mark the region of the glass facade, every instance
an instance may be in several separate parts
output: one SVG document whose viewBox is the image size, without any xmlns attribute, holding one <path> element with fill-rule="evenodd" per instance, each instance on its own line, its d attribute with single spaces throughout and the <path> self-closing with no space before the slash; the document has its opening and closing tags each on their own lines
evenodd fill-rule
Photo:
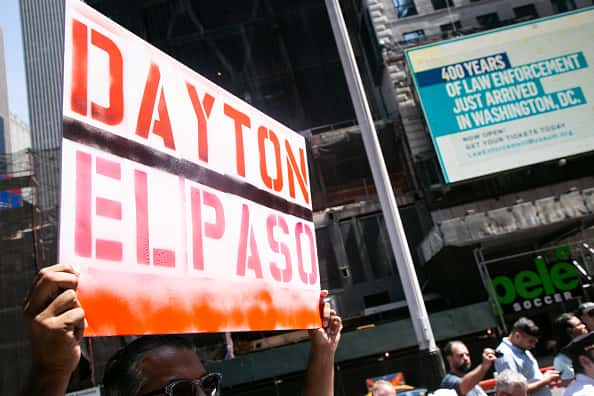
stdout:
<svg viewBox="0 0 594 396">
<path fill-rule="evenodd" d="M 127 2 L 116 5 L 112 2 L 94 0 L 90 4 L 178 60 L 275 119 L 298 131 L 324 125 L 329 125 L 355 119 L 351 101 L 325 7 L 323 2 L 309 0 L 296 2 L 286 1 L 263 2 L 254 0 L 236 1 L 224 0 L 213 3 L 186 2 L 184 9 L 177 9 L 165 1 L 143 2 Z M 129 14 L 140 15 L 140 19 L 132 20 Z M 356 49 L 357 57 L 361 56 L 361 49 Z M 372 102 L 372 110 L 378 107 Z M 357 39 L 352 42 L 357 47 Z M 346 8 L 345 13 L 353 11 Z"/>
</svg>

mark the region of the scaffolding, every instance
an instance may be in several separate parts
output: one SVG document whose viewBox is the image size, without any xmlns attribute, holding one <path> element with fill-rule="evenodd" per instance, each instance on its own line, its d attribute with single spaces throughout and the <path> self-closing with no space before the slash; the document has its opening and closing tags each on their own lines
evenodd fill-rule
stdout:
<svg viewBox="0 0 594 396">
<path fill-rule="evenodd" d="M 0 379 L 0 394 L 18 394 L 23 387 L 31 365 L 28 339 L 23 320 L 22 305 L 31 284 L 39 268 L 55 262 L 57 222 L 57 206 L 42 208 L 37 203 L 48 195 L 57 197 L 59 183 L 40 184 L 37 176 L 41 167 L 53 169 L 59 169 L 59 150 L 46 150 L 38 152 L 24 150 L 16 153 L 0 155 L 0 169 L 4 170 L 0 178 L 0 321 L 3 325 L 0 334 L 0 360 L 10 364 L 3 364 Z"/>
</svg>

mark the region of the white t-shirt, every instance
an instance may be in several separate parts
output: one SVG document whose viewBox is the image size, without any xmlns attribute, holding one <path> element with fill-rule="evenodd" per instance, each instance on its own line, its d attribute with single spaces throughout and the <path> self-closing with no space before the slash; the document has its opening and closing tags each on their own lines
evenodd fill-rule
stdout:
<svg viewBox="0 0 594 396">
<path fill-rule="evenodd" d="M 594 379 L 591 378 L 583 374 L 580 373 L 576 375 L 576 380 L 569 385 L 564 392 L 563 396 L 594 396 Z"/>
</svg>

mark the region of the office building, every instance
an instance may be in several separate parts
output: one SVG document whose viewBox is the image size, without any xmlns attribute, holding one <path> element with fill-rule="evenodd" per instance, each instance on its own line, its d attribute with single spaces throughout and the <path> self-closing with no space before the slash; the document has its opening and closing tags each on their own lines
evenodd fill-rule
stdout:
<svg viewBox="0 0 594 396">
<path fill-rule="evenodd" d="M 10 143 L 10 125 L 9 116 L 10 116 L 8 104 L 8 91 L 7 84 L 6 69 L 4 45 L 4 41 L 2 29 L 0 27 L 0 155 L 6 153 Z M 5 167 L 0 165 L 0 175 L 6 171 Z"/>
<path fill-rule="evenodd" d="M 10 148 L 8 151 L 12 153 L 21 151 L 31 149 L 31 130 L 29 126 L 26 121 L 22 120 L 17 114 L 11 113 L 9 118 L 10 130 Z"/>
<path fill-rule="evenodd" d="M 37 177 L 40 188 L 44 193 L 38 197 L 39 206 L 46 210 L 55 210 L 58 204 L 59 188 L 59 158 L 52 154 L 54 151 L 59 152 L 62 136 L 62 116 L 61 93 L 62 89 L 64 1 L 60 0 L 20 0 L 25 63 L 27 82 L 32 147 L 33 151 L 40 152 L 44 159 L 40 165 Z"/>
</svg>

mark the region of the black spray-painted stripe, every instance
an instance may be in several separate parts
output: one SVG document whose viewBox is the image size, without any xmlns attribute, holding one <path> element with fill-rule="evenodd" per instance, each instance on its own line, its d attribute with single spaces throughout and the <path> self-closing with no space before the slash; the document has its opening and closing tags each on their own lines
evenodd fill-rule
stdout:
<svg viewBox="0 0 594 396">
<path fill-rule="evenodd" d="M 250 201 L 293 216 L 309 221 L 313 221 L 313 215 L 311 210 L 286 200 L 267 191 L 258 188 L 240 179 L 222 175 L 203 166 L 160 152 L 142 144 L 108 132 L 73 119 L 65 118 L 63 125 L 64 138 L 74 141 L 129 160 L 173 174 L 182 176 L 187 179 L 226 193 L 232 194 Z"/>
</svg>

